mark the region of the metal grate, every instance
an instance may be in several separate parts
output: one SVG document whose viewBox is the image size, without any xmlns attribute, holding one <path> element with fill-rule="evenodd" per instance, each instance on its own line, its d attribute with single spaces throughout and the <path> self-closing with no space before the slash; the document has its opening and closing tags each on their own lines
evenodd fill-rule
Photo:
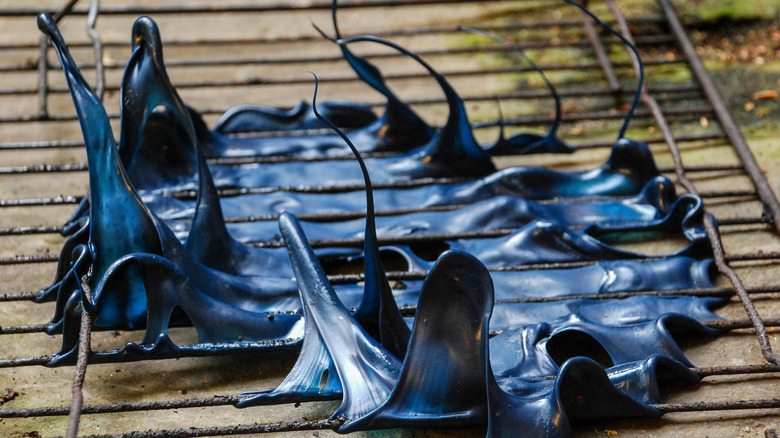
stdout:
<svg viewBox="0 0 780 438">
<path fill-rule="evenodd" d="M 768 433 L 780 419 L 780 367 L 767 349 L 778 324 L 780 283 L 774 267 L 780 257 L 780 206 L 667 0 L 634 0 L 620 3 L 624 10 L 650 11 L 649 15 L 624 17 L 611 0 L 589 5 L 636 41 L 647 67 L 649 89 L 631 127 L 630 137 L 650 143 L 663 172 L 677 181 L 679 189 L 701 194 L 719 224 L 723 247 L 716 236 L 712 240 L 722 275 L 715 290 L 646 291 L 640 294 L 740 295 L 719 311 L 728 321 L 711 323 L 729 331 L 713 341 L 684 341 L 685 350 L 705 380 L 696 387 L 667 388 L 669 403 L 657 407 L 668 414 L 658 421 L 619 421 L 581 426 L 576 431 L 586 437 L 613 431 L 630 434 L 731 436 Z M 10 435 L 36 431 L 45 436 L 65 433 L 72 386 L 71 368 L 41 368 L 60 340 L 42 334 L 53 307 L 30 302 L 52 277 L 62 239 L 57 233 L 86 190 L 86 165 L 78 124 L 57 64 L 49 52 L 45 64 L 37 61 L 42 50 L 33 18 L 39 10 L 0 1 L 3 36 L 0 45 L 0 182 L 0 269 L 4 283 L 0 298 L 0 384 L 11 389 L 0 413 L 0 429 Z M 498 165 L 538 164 L 559 168 L 592 168 L 605 159 L 632 93 L 633 62 L 617 40 L 602 33 L 575 10 L 553 1 L 369 0 L 340 3 L 342 28 L 352 34 L 367 32 L 391 38 L 429 59 L 465 97 L 478 136 L 486 142 L 496 135 L 497 96 L 511 129 L 543 129 L 550 121 L 551 100 L 531 69 L 501 56 L 507 49 L 459 34 L 455 26 L 462 23 L 516 38 L 551 76 L 565 102 L 563 137 L 581 148 L 572 156 L 509 157 L 498 160 Z M 210 5 L 170 0 L 143 7 L 118 0 L 102 3 L 99 15 L 89 18 L 87 5 L 66 5 L 61 27 L 88 78 L 105 68 L 105 106 L 118 122 L 117 86 L 129 48 L 130 26 L 137 15 L 150 14 L 160 23 L 169 73 L 184 99 L 213 123 L 227 108 L 244 103 L 290 106 L 312 94 L 309 70 L 319 73 L 322 95 L 360 100 L 379 107 L 382 101 L 357 82 L 334 48 L 310 30 L 308 19 L 327 26 L 329 1 L 250 2 Z M 324 435 L 339 422 L 326 420 L 336 405 L 328 402 L 238 410 L 230 407 L 239 392 L 276 386 L 296 359 L 293 353 L 247 354 L 87 366 L 80 434 L 126 434 L 136 430 L 133 436 L 202 436 L 270 433 Z M 382 67 L 392 86 L 429 120 L 443 120 L 444 102 L 423 71 L 395 54 L 372 47 L 354 47 Z M 92 347 L 105 350 L 142 337 L 139 332 L 94 332 Z M 334 191 L 350 188 L 303 186 L 222 191 L 222 197 L 281 190 Z M 445 431 L 398 431 L 398 436 L 436 434 L 483 437 L 480 427 Z M 103 54 L 95 63 L 95 47 L 84 28 L 98 16 Z M 656 242 L 641 249 L 661 254 L 676 242 Z M 193 341 L 188 328 L 172 329 L 173 340 Z M 429 235 L 403 239 L 429 242 L 452 236 Z M 359 282 L 358 275 L 332 276 L 334 282 Z M 274 217 L 227 218 L 231 222 L 269 220 Z M 479 235 L 505 235 L 512 230 L 484 230 Z M 511 269 L 545 269 L 563 264 L 515 267 Z M 391 273 L 390 278 L 411 278 L 423 274 Z M 629 292 L 600 296 L 614 299 L 637 294 Z M 763 326 L 752 309 L 751 297 L 764 319 Z M 43 7 L 59 11 L 62 5 L 53 1 Z M 277 241 L 253 242 L 260 247 L 278 245 Z M 361 217 L 364 212 L 347 212 L 344 217 Z M 251 162 L 279 161 L 273 156 Z M 402 184 L 431 184 L 432 179 Z M 334 243 L 354 246 L 354 240 Z"/>
</svg>

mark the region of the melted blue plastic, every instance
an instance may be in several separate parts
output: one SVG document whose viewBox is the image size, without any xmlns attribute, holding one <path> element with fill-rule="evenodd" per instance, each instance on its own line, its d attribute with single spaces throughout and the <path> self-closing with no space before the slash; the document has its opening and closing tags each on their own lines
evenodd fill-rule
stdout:
<svg viewBox="0 0 780 438">
<path fill-rule="evenodd" d="M 232 134 L 248 132 L 283 131 L 291 131 L 327 128 L 328 126 L 315 117 L 310 105 L 302 100 L 297 106 L 288 110 L 284 110 L 254 105 L 244 105 L 233 108 L 224 113 L 215 125 L 213 130 L 222 134 Z M 363 127 L 375 121 L 377 117 L 369 106 L 360 103 L 337 100 L 320 103 L 319 110 L 325 114 L 326 118 L 343 129 L 354 129 Z"/>
<path fill-rule="evenodd" d="M 646 404 L 659 402 L 658 379 L 696 381 L 674 336 L 716 334 L 699 322 L 718 318 L 710 309 L 721 301 L 711 298 L 639 296 L 623 300 L 574 299 L 548 303 L 522 302 L 525 298 L 575 295 L 595 295 L 615 291 L 710 287 L 709 262 L 691 259 L 705 256 L 701 201 L 691 196 L 673 197 L 664 179 L 636 199 L 595 204 L 541 204 L 516 201 L 518 196 L 540 199 L 609 195 L 634 195 L 658 173 L 645 146 L 622 139 L 616 143 L 612 157 L 602 168 L 587 172 L 554 172 L 543 169 L 512 169 L 466 185 L 429 187 L 419 193 L 440 193 L 442 204 L 455 199 L 487 199 L 492 194 L 516 196 L 498 200 L 522 213 L 502 223 L 469 211 L 428 217 L 420 228 L 399 222 L 386 227 L 401 233 L 436 230 L 453 231 L 443 220 L 466 222 L 456 229 L 472 230 L 509 223 L 523 226 L 506 238 L 452 241 L 434 263 L 419 256 L 412 247 L 389 248 L 405 260 L 411 270 L 431 269 L 424 282 L 404 282 L 405 290 L 390 291 L 379 246 L 369 170 L 348 138 L 333 126 L 358 157 L 359 166 L 349 162 L 367 188 L 363 256 L 365 286 L 331 286 L 301 226 L 290 213 L 282 213 L 278 222 L 292 266 L 282 263 L 282 250 L 253 251 L 232 238 L 223 221 L 221 208 L 189 111 L 167 80 L 157 28 L 148 17 L 137 20 L 133 32 L 135 47 L 122 88 L 139 100 L 124 99 L 121 148 L 117 148 L 105 111 L 75 66 L 51 18 L 42 13 L 38 25 L 51 36 L 66 75 L 83 129 L 90 168 L 90 200 L 64 249 L 56 283 L 46 294 L 57 299 L 53 330 L 63 333 L 63 346 L 50 365 L 71 364 L 77 344 L 79 320 L 83 308 L 92 313 L 100 327 L 147 329 L 143 342 L 92 355 L 98 361 L 172 357 L 183 352 L 288 348 L 302 343 L 302 353 L 286 380 L 276 389 L 246 395 L 241 405 L 342 398 L 342 404 L 333 416 L 344 420 L 340 433 L 370 428 L 488 423 L 489 436 L 512 436 L 519 428 L 540 436 L 569 436 L 569 421 L 608 417 L 639 416 L 656 417 L 661 413 Z M 199 194 L 186 247 L 143 203 L 133 185 L 168 186 L 197 183 Z M 647 256 L 614 248 L 603 241 L 634 239 L 669 233 L 681 234 L 692 243 L 674 255 L 639 261 Z M 465 153 L 483 154 L 466 127 L 463 105 L 443 78 L 432 72 L 449 97 L 451 129 L 438 134 Z M 174 175 L 142 171 L 158 146 L 167 142 L 182 146 Z M 197 330 L 200 345 L 178 347 L 167 337 L 168 325 L 179 308 Z M 557 261 L 593 261 L 582 268 L 516 272 L 489 272 L 486 267 Z M 589 213 L 601 219 L 598 224 L 577 232 L 553 220 L 532 218 L 531 210 L 577 225 Z M 411 330 L 397 307 L 406 303 L 418 306 Z M 389 45 L 415 57 L 392 44 L 369 36 L 336 41 L 343 46 L 365 40 Z M 155 143 L 148 134 L 164 127 L 171 136 Z M 333 260 L 343 249 L 319 251 Z M 507 330 L 490 339 L 488 329 Z M 151 111 L 161 104 L 166 110 L 156 115 Z M 297 282 L 279 273 L 293 272 Z M 554 374 L 555 380 L 535 378 Z M 344 305 L 358 308 L 352 315 Z"/>
<path fill-rule="evenodd" d="M 630 391 L 619 391 L 601 366 L 593 360 L 581 357 L 565 360 L 554 382 L 499 374 L 500 385 L 494 375 L 488 340 L 488 327 L 494 299 L 489 273 L 477 259 L 465 253 L 455 251 L 445 253 L 430 272 L 423 288 L 407 352 L 401 363 L 363 331 L 339 301 L 307 242 L 304 232 L 291 215 L 282 214 L 279 227 L 287 243 L 305 310 L 313 323 L 307 323 L 304 350 L 288 378 L 277 390 L 246 394 L 239 407 L 261 404 L 334 398 L 340 387 L 343 394 L 342 404 L 332 417 L 345 420 L 339 431 L 346 432 L 370 428 L 488 423 L 493 434 L 522 423 L 533 431 L 550 433 L 554 436 L 567 436 L 569 418 L 574 419 L 629 416 L 659 417 L 660 412 L 642 403 L 657 396 L 656 380 L 659 363 L 664 367 L 665 377 L 694 381 L 696 377 L 671 359 L 640 360 L 622 364 L 611 376 Z M 649 344 L 663 346 L 662 350 L 676 353 L 673 339 L 667 334 L 635 330 L 635 336 Z M 328 378 L 325 388 L 315 384 L 326 370 L 337 372 L 338 384 Z M 610 327 L 592 325 L 598 336 L 610 345 Z M 694 325 L 694 320 L 679 315 L 663 317 L 663 321 L 673 319 L 680 325 Z M 652 394 L 639 401 L 632 393 L 640 391 Z M 499 373 L 503 370 L 499 357 Z"/>
</svg>

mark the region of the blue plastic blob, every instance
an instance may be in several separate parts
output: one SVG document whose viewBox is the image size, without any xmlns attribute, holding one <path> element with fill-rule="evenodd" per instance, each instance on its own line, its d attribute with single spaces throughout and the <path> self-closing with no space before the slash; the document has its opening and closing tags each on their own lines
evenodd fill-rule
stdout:
<svg viewBox="0 0 780 438">
<path fill-rule="evenodd" d="M 284 110 L 254 105 L 244 105 L 233 108 L 224 113 L 214 127 L 213 131 L 223 134 L 231 134 L 251 132 L 308 130 L 329 127 L 316 118 L 308 103 L 301 101 L 298 105 L 288 110 Z M 340 100 L 322 102 L 319 109 L 327 119 L 343 129 L 352 129 L 361 128 L 375 121 L 377 117 L 369 106 L 359 103 Z"/>
</svg>

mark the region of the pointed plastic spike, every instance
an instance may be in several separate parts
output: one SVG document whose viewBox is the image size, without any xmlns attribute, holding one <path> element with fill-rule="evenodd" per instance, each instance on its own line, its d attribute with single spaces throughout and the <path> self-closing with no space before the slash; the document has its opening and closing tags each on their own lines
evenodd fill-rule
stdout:
<svg viewBox="0 0 780 438">
<path fill-rule="evenodd" d="M 62 65 L 77 112 L 86 146 L 90 173 L 90 250 L 94 252 L 92 278 L 95 283 L 114 260 L 128 253 L 138 252 L 161 253 L 161 247 L 153 219 L 134 191 L 121 162 L 108 117 L 101 103 L 84 79 L 70 55 L 53 19 L 45 12 L 38 16 L 38 27 L 49 36 Z M 136 279 L 130 281 L 105 298 L 104 307 L 100 318 L 95 322 L 98 327 L 106 324 L 116 327 L 134 328 L 144 320 L 145 304 L 129 306 L 125 303 L 145 303 L 145 292 L 141 283 Z M 116 211 L 123 211 L 117 216 Z M 133 229 L 133 233 L 125 232 Z"/>
<path fill-rule="evenodd" d="M 448 119 L 444 126 L 420 152 L 415 153 L 415 157 L 430 168 L 435 169 L 436 176 L 480 177 L 497 170 L 489 156 L 475 140 L 468 120 L 464 103 L 446 79 L 417 55 L 394 43 L 375 36 L 357 36 L 336 41 L 340 46 L 357 42 L 372 42 L 388 46 L 413 59 L 426 69 L 435 79 L 444 93 L 447 100 L 449 111 Z M 424 175 L 417 175 L 418 171 L 410 171 L 411 162 L 398 162 L 389 166 L 391 171 L 409 173 L 413 176 L 419 177 Z"/>
<path fill-rule="evenodd" d="M 493 146 L 485 149 L 493 156 L 539 153 L 572 153 L 577 149 L 572 147 L 556 136 L 561 122 L 562 112 L 560 98 L 554 86 L 541 68 L 518 46 L 497 35 L 478 29 L 458 25 L 459 30 L 483 35 L 502 43 L 519 54 L 541 75 L 555 102 L 555 118 L 548 132 L 544 136 L 533 133 L 518 133 L 506 140 L 504 133 L 504 126 L 503 117 L 501 117 L 499 139 Z"/>
<path fill-rule="evenodd" d="M 387 100 L 386 109 L 380 120 L 375 123 L 373 128 L 376 132 L 380 143 L 391 143 L 387 140 L 392 140 L 393 150 L 397 152 L 409 151 L 416 147 L 427 144 L 434 136 L 434 130 L 419 117 L 407 104 L 397 97 L 387 85 L 381 71 L 366 59 L 356 55 L 345 45 L 339 45 L 345 60 L 362 81 L 383 95 Z M 335 40 L 325 37 L 334 42 L 342 38 L 337 19 L 338 0 L 333 0 L 331 4 L 331 16 L 335 34 Z M 326 118 L 338 126 L 338 123 L 325 114 Z M 380 146 L 377 150 L 388 150 L 387 146 Z"/>
<path fill-rule="evenodd" d="M 343 401 L 332 417 L 350 420 L 360 418 L 372 411 L 387 398 L 398 378 L 400 372 L 401 362 L 372 339 L 355 321 L 337 297 L 294 216 L 284 213 L 279 218 L 280 230 L 285 241 L 299 286 L 303 305 L 309 308 L 309 312 L 332 359 L 344 392 Z"/>
<path fill-rule="evenodd" d="M 237 403 L 236 407 L 241 408 L 260 405 L 295 403 L 307 401 L 341 399 L 343 390 L 336 369 L 318 330 L 308 306 L 303 306 L 304 332 L 304 338 L 302 348 L 297 360 L 292 369 L 276 389 L 243 393 L 244 398 Z"/>
<path fill-rule="evenodd" d="M 488 324 L 493 303 L 493 290 L 490 274 L 482 263 L 469 254 L 457 251 L 448 251 L 440 257 L 426 278 L 419 301 L 410 343 L 399 379 L 387 401 L 375 411 L 360 419 L 343 425 L 338 432 L 347 432 L 363 429 L 396 427 L 400 425 L 450 425 L 482 423 L 486 416 L 486 389 Z"/>
<path fill-rule="evenodd" d="M 157 24 L 149 17 L 140 17 L 135 22 L 132 29 L 133 53 L 128 63 L 122 80 L 121 137 L 120 151 L 123 163 L 136 187 L 141 190 L 147 190 L 194 181 L 194 177 L 201 165 L 197 155 L 197 146 L 194 127 L 189 116 L 189 111 L 170 82 L 165 68 L 161 38 Z M 159 106 L 169 114 L 168 120 L 175 120 L 177 124 L 147 128 L 147 124 Z M 168 141 L 183 137 L 175 147 L 164 147 L 166 139 L 154 139 L 144 144 L 144 134 L 148 132 L 164 132 L 171 129 L 176 131 L 176 136 L 167 133 Z"/>
<path fill-rule="evenodd" d="M 328 125 L 341 137 L 351 150 L 359 164 L 363 175 L 366 193 L 366 216 L 364 234 L 364 295 L 360 305 L 353 316 L 369 334 L 381 342 L 384 347 L 399 359 L 403 359 L 406 354 L 406 348 L 409 341 L 410 331 L 399 311 L 393 296 L 391 287 L 387 279 L 380 255 L 377 235 L 373 193 L 370 176 L 363 160 L 357 149 L 347 136 L 334 124 L 319 114 L 316 101 L 318 82 L 315 74 L 315 89 L 312 101 L 312 108 L 316 117 Z"/>
<path fill-rule="evenodd" d="M 273 251 L 257 248 L 251 248 L 236 241 L 227 230 L 217 192 L 207 164 L 201 153 L 192 118 L 192 110 L 184 104 L 168 78 L 162 54 L 162 44 L 156 23 L 148 17 L 140 17 L 134 25 L 133 30 L 135 48 L 123 79 L 123 90 L 134 97 L 123 101 L 123 144 L 127 151 L 135 150 L 135 157 L 126 162 L 139 172 L 131 172 L 131 177 L 145 181 L 145 186 L 156 178 L 176 178 L 176 184 L 184 180 L 192 180 L 197 174 L 198 182 L 198 195 L 195 212 L 190 229 L 191 238 L 187 239 L 187 248 L 196 259 L 205 265 L 233 275 L 261 275 L 273 272 L 275 276 L 286 276 L 292 274 L 287 258 L 274 256 Z M 160 150 L 185 152 L 186 157 L 172 160 L 160 156 Z M 158 134 L 149 141 L 144 141 L 140 134 L 145 129 Z M 177 170 L 171 169 L 181 162 L 192 162 Z M 158 107 L 164 108 L 163 112 L 151 112 Z M 150 163 L 158 163 L 156 168 Z"/>
<path fill-rule="evenodd" d="M 621 127 L 618 134 L 618 141 L 623 140 L 629 124 L 632 118 L 639 101 L 644 88 L 644 82 L 645 78 L 644 71 L 644 66 L 640 55 L 635 45 L 619 32 L 605 23 L 584 6 L 579 4 L 572 0 L 563 0 L 567 3 L 574 6 L 590 17 L 605 30 L 618 38 L 632 53 L 638 64 L 638 76 L 637 87 L 632 102 Z"/>
</svg>

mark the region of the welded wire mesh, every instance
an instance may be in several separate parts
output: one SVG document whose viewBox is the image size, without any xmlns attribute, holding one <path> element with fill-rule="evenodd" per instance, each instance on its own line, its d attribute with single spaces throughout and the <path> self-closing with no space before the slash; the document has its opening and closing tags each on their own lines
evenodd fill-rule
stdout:
<svg viewBox="0 0 780 438">
<path fill-rule="evenodd" d="M 33 19 L 41 7 L 59 12 L 63 3 L 53 1 L 32 9 L 26 4 L 1 3 L 2 37 L 0 44 L 0 154 L 4 158 L 0 173 L 0 269 L 5 280 L 0 299 L 0 382 L 10 389 L 0 412 L 1 426 L 9 435 L 37 431 L 44 435 L 64 434 L 71 397 L 72 368 L 41 368 L 60 340 L 42 334 L 53 307 L 31 301 L 52 277 L 62 240 L 58 232 L 86 191 L 86 161 L 78 125 L 60 70 L 50 50 L 42 48 Z M 552 119 L 552 102 L 538 75 L 499 45 L 457 32 L 456 24 L 475 26 L 510 37 L 533 56 L 560 90 L 565 112 L 561 135 L 581 149 L 573 155 L 499 158 L 498 165 L 537 164 L 563 169 L 595 167 L 606 158 L 636 83 L 632 61 L 623 46 L 576 11 L 553 1 L 385 1 L 341 2 L 341 25 L 346 34 L 370 33 L 391 38 L 428 59 L 463 94 L 479 138 L 486 142 L 497 135 L 497 99 L 501 104 L 508 130 L 545 129 Z M 98 65 L 106 69 L 105 104 L 116 126 L 118 122 L 118 83 L 130 49 L 130 26 L 137 15 L 150 14 L 160 23 L 169 74 L 185 100 L 213 124 L 228 107 L 248 103 L 288 107 L 312 95 L 311 71 L 318 73 L 324 97 L 357 99 L 381 109 L 382 99 L 359 84 L 334 47 L 316 35 L 307 21 L 327 26 L 329 2 L 246 2 L 215 5 L 169 1 L 143 7 L 118 0 L 101 2 L 96 28 L 101 35 L 102 58 L 94 59 L 95 44 L 86 31 L 89 3 L 82 2 L 62 16 L 61 27 L 87 78 L 97 84 Z M 608 3 L 592 2 L 591 9 L 631 34 L 644 58 L 649 81 L 648 94 L 632 123 L 629 137 L 650 143 L 662 171 L 677 181 L 679 190 L 698 191 L 719 224 L 723 247 L 721 271 L 735 273 L 769 329 L 762 342 L 775 342 L 780 280 L 774 267 L 780 253 L 776 228 L 777 202 L 757 165 L 750 163 L 737 128 L 732 126 L 666 0 L 621 2 L 628 23 Z M 296 357 L 294 353 L 251 353 L 157 361 L 88 365 L 80 434 L 119 434 L 152 429 L 164 431 L 139 435 L 194 436 L 278 432 L 325 433 L 339 422 L 326 420 L 336 405 L 328 403 L 237 410 L 230 406 L 239 392 L 276 386 Z M 765 359 L 748 313 L 736 298 L 718 312 L 728 320 L 709 324 L 730 330 L 715 341 L 682 341 L 704 382 L 697 387 L 667 388 L 670 403 L 658 407 L 669 414 L 659 421 L 619 421 L 581 426 L 578 434 L 602 434 L 612 430 L 635 434 L 729 436 L 733 431 L 762 433 L 780 419 L 778 367 Z M 396 54 L 371 46 L 354 48 L 382 67 L 390 84 L 428 120 L 443 122 L 444 101 L 425 72 Z M 629 292 L 603 296 L 616 298 L 640 294 L 735 296 L 735 284 L 722 275 L 715 290 Z M 499 229 L 459 235 L 422 235 L 382 240 L 386 243 L 434 244 L 446 238 L 500 236 L 513 230 Z M 93 332 L 93 349 L 112 349 L 143 336 L 137 332 Z M 328 192 L 351 188 L 308 186 L 305 181 L 299 186 L 222 190 L 222 197 L 283 190 Z M 629 243 L 625 247 L 661 254 L 680 245 L 676 240 L 649 244 Z M 484 431 L 478 429 L 398 432 L 411 434 L 442 433 L 480 436 Z M 312 241 L 313 246 L 355 246 L 360 240 Z M 360 281 L 360 275 L 348 272 L 330 277 L 335 284 Z M 173 339 L 194 342 L 189 328 L 172 329 Z M 424 273 L 390 272 L 390 279 L 420 278 Z M 276 220 L 271 217 L 226 217 L 228 222 Z M 547 269 L 577 263 L 522 266 L 508 269 Z M 279 240 L 251 242 L 257 246 L 279 246 Z M 270 157 L 242 161 L 271 162 L 290 158 Z M 364 212 L 346 212 L 341 218 L 361 218 Z M 424 179 L 387 186 L 433 183 Z M 195 194 L 181 191 L 173 195 L 191 199 Z M 313 212 L 309 219 L 324 219 Z"/>
</svg>

